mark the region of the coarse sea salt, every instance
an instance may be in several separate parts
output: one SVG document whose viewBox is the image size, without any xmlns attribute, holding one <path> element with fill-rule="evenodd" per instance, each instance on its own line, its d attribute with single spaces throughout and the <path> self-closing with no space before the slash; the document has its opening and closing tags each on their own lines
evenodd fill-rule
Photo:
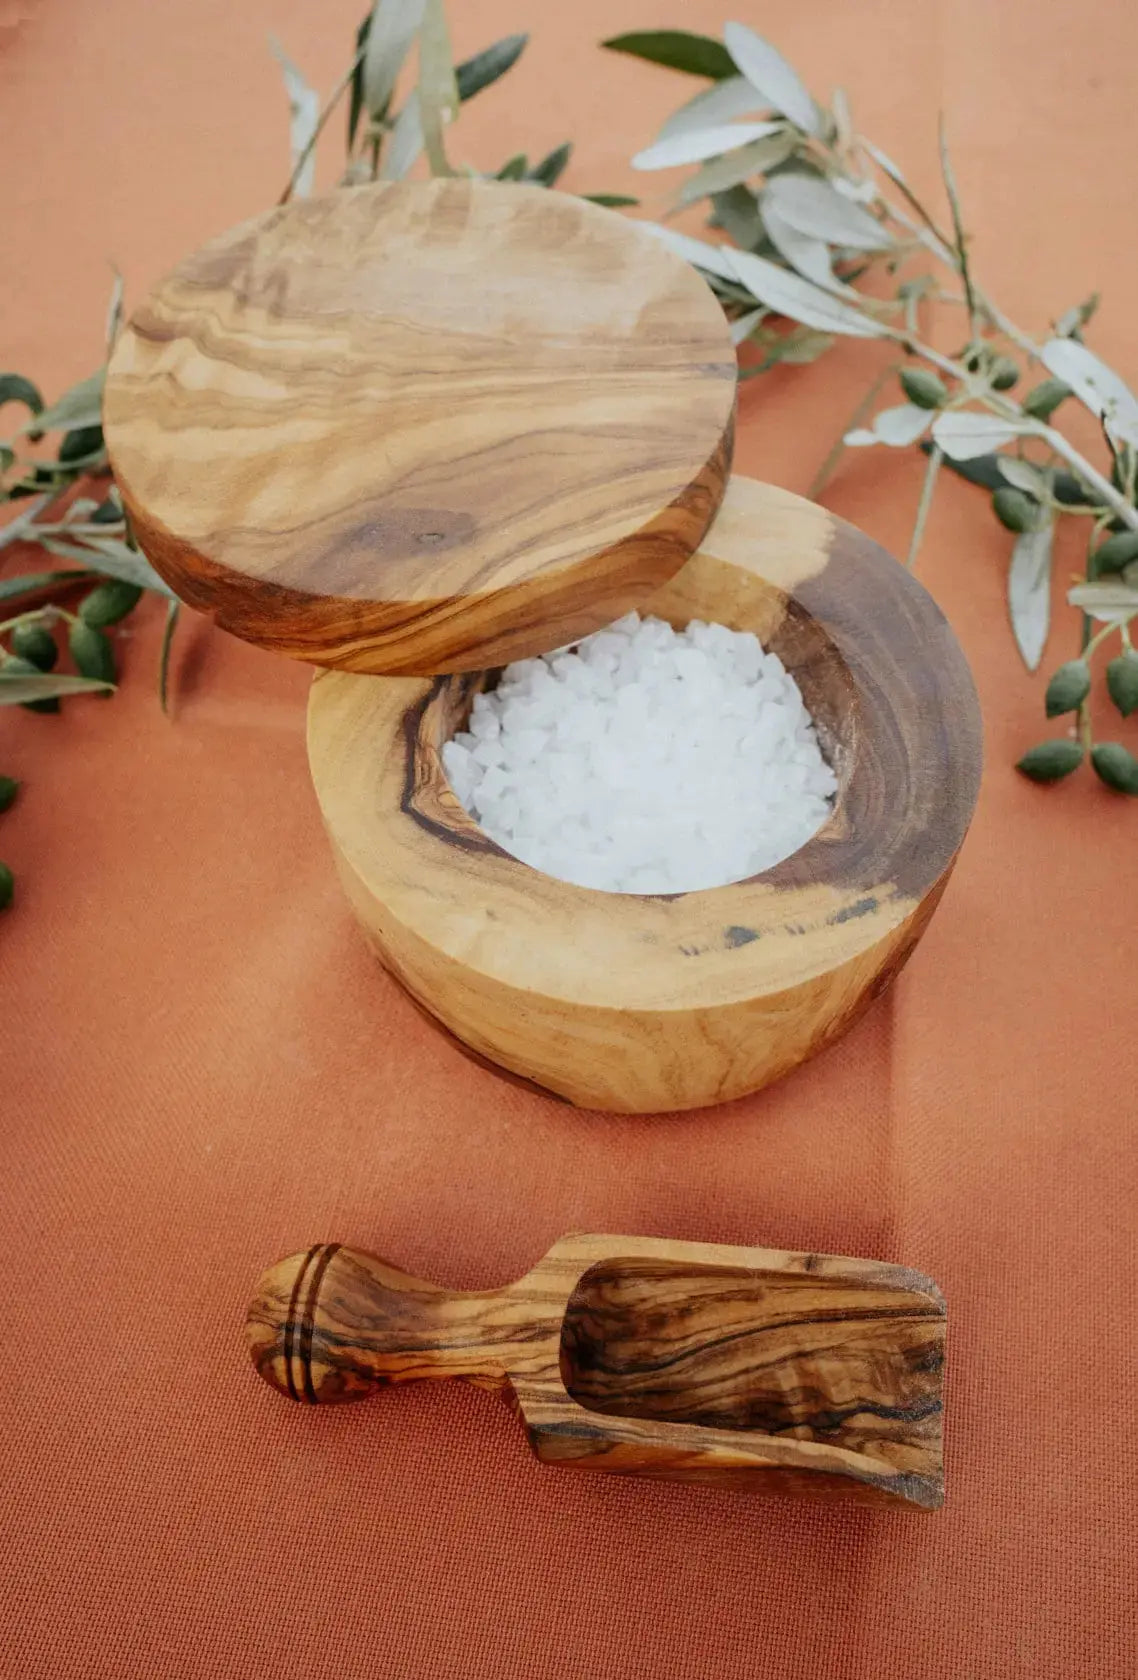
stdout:
<svg viewBox="0 0 1138 1680">
<path fill-rule="evenodd" d="M 443 766 L 457 797 L 479 826 L 506 851 L 547 875 L 591 888 L 626 893 L 684 892 L 723 885 L 766 870 L 801 847 L 828 818 L 837 785 L 796 682 L 754 635 L 695 620 L 679 633 L 663 620 L 632 613 L 569 648 L 507 666 L 495 691 L 476 695 L 468 728 L 443 747 Z"/>
</svg>

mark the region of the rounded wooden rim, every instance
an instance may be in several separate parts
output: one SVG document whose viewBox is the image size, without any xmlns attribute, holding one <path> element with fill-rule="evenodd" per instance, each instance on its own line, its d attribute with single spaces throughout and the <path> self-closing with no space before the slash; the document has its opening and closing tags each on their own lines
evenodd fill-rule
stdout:
<svg viewBox="0 0 1138 1680">
<path fill-rule="evenodd" d="M 692 1010 L 776 993 L 833 972 L 893 934 L 940 887 L 965 834 L 978 792 L 981 755 L 979 710 L 967 663 L 944 617 L 923 587 L 879 546 L 825 510 L 779 489 L 736 477 L 700 553 L 644 607 L 680 622 L 702 615 L 755 630 L 799 674 L 839 770 L 840 791 L 831 820 L 806 846 L 772 871 L 736 884 L 668 897 L 615 895 L 552 880 L 506 854 L 483 834 L 450 793 L 437 753 L 482 677 L 378 681 L 336 673 L 318 674 L 309 706 L 309 762 L 325 822 L 354 891 L 443 957 L 494 982 L 598 1009 Z M 830 718 L 819 712 L 808 669 L 823 670 L 832 702 Z"/>
<path fill-rule="evenodd" d="M 177 593 L 228 631 L 273 651 L 341 669 L 390 674 L 472 670 L 544 650 L 606 624 L 679 569 L 699 542 L 720 503 L 732 453 L 736 366 L 728 325 L 716 299 L 698 273 L 633 221 L 581 199 L 524 184 L 458 178 L 375 184 L 287 204 L 230 230 L 183 260 L 142 302 L 118 339 L 108 372 L 104 428 L 118 483 L 142 547 Z"/>
</svg>

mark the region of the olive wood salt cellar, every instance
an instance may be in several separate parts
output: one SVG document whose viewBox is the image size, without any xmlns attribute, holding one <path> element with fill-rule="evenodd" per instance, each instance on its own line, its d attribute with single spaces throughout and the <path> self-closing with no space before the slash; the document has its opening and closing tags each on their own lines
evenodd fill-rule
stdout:
<svg viewBox="0 0 1138 1680">
<path fill-rule="evenodd" d="M 118 340 L 108 375 L 104 422 L 112 464 L 141 547 L 180 596 L 238 636 L 320 666 L 309 703 L 309 758 L 317 796 L 346 893 L 374 949 L 411 998 L 475 1057 L 582 1106 L 644 1112 L 702 1106 L 758 1089 L 839 1036 L 905 962 L 940 897 L 972 814 L 978 783 L 981 737 L 972 680 L 950 629 L 924 589 L 875 544 L 813 503 L 729 473 L 736 358 L 721 308 L 704 281 L 635 222 L 555 191 L 465 179 L 367 186 L 278 208 L 223 235 L 178 266 L 143 302 Z M 840 786 L 829 821 L 799 852 L 757 878 L 684 895 L 615 895 L 557 881 L 506 855 L 461 808 L 441 768 L 440 751 L 503 663 L 565 645 L 635 607 L 682 626 L 697 617 L 755 632 L 796 677 Z"/>
</svg>

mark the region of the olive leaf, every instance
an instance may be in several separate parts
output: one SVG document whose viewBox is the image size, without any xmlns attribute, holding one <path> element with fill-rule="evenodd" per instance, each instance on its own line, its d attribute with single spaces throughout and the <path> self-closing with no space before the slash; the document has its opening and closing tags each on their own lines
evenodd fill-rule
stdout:
<svg viewBox="0 0 1138 1680">
<path fill-rule="evenodd" d="M 1046 497 L 1048 486 L 1048 476 L 1042 470 L 1026 460 L 1001 455 L 997 457 L 1001 476 L 1005 479 L 1008 484 L 1039 501 Z"/>
<path fill-rule="evenodd" d="M 1097 620 L 1108 623 L 1124 621 L 1138 613 L 1138 588 L 1120 579 L 1115 581 L 1094 581 L 1077 584 L 1067 591 L 1068 604 L 1079 608 Z"/>
<path fill-rule="evenodd" d="M 878 412 L 869 428 L 857 428 L 845 434 L 844 443 L 854 447 L 880 443 L 898 447 L 911 445 L 928 428 L 931 418 L 931 411 L 916 404 L 906 403 Z"/>
<path fill-rule="evenodd" d="M 418 91 L 414 89 L 407 97 L 391 130 L 381 163 L 380 178 L 384 180 L 398 180 L 404 177 L 417 160 L 423 148 L 424 140 Z"/>
<path fill-rule="evenodd" d="M 1138 399 L 1122 379 L 1084 345 L 1069 337 L 1057 337 L 1047 342 L 1041 352 L 1041 359 L 1054 376 L 1069 386 L 1077 398 L 1097 417 L 1101 418 L 1113 438 L 1138 448 Z"/>
<path fill-rule="evenodd" d="M 864 250 L 884 250 L 895 243 L 888 229 L 860 206 L 838 192 L 826 181 L 805 175 L 785 174 L 770 180 L 764 194 L 764 206 L 768 203 L 793 227 L 802 233 L 841 247 Z"/>
<path fill-rule="evenodd" d="M 34 677 L 44 674 L 46 667 L 38 666 L 25 655 L 12 652 L 0 653 L 0 672 L 5 678 L 13 680 L 22 676 Z M 24 700 L 20 702 L 27 710 L 41 714 L 59 715 L 61 708 L 61 701 L 57 696 L 46 695 L 38 698 Z"/>
<path fill-rule="evenodd" d="M 579 195 L 585 200 L 601 207 L 614 209 L 637 206 L 642 202 L 634 196 L 625 194 L 613 193 L 594 193 Z M 498 179 L 509 178 L 499 172 Z M 524 175 L 524 157 L 522 172 Z"/>
<path fill-rule="evenodd" d="M 1015 439 L 1025 428 L 1021 424 L 1001 417 L 972 410 L 953 410 L 940 413 L 933 422 L 932 437 L 950 460 L 966 460 L 1001 448 Z"/>
<path fill-rule="evenodd" d="M 419 34 L 419 68 L 418 97 L 424 144 L 432 175 L 441 176 L 454 174 L 445 154 L 444 127 L 458 114 L 459 98 L 443 0 L 425 0 Z"/>
<path fill-rule="evenodd" d="M 712 195 L 712 225 L 723 229 L 734 243 L 744 250 L 754 250 L 765 235 L 755 194 L 743 183 L 722 192 Z"/>
<path fill-rule="evenodd" d="M 355 42 L 356 50 L 353 60 L 351 73 L 347 133 L 347 150 L 349 157 L 352 152 L 360 118 L 364 109 L 363 88 L 363 63 L 373 15 L 369 12 L 357 28 Z"/>
<path fill-rule="evenodd" d="M 180 610 L 180 602 L 175 599 L 168 602 L 166 619 L 161 643 L 158 684 L 158 692 L 161 709 L 165 715 L 168 711 L 168 687 L 169 667 L 174 635 L 177 626 Z"/>
<path fill-rule="evenodd" d="M 321 109 L 319 96 L 306 80 L 274 34 L 269 34 L 269 47 L 280 64 L 290 109 L 290 140 L 293 195 L 302 198 L 310 195 L 314 184 L 316 158 L 313 145 Z"/>
<path fill-rule="evenodd" d="M 373 119 L 378 120 L 385 114 L 406 56 L 423 20 L 425 0 L 377 0 L 367 24 L 365 51 L 360 82 L 362 103 Z"/>
<path fill-rule="evenodd" d="M 601 42 L 604 48 L 637 57 L 655 64 L 715 80 L 731 77 L 736 73 L 735 63 L 724 45 L 714 38 L 682 30 L 631 31 Z"/>
<path fill-rule="evenodd" d="M 871 316 L 832 296 L 820 287 L 754 254 L 724 248 L 725 254 L 736 276 L 759 301 L 778 313 L 824 332 L 856 337 L 888 336 L 888 329 Z"/>
<path fill-rule="evenodd" d="M 44 432 L 98 426 L 101 421 L 101 408 L 106 369 L 101 367 L 94 373 L 70 389 L 55 403 L 35 416 L 20 429 L 24 432 Z"/>
<path fill-rule="evenodd" d="M 725 246 L 716 246 L 652 222 L 641 222 L 637 224 L 641 229 L 690 263 L 706 272 L 730 281 L 738 280 L 738 275 L 732 258 L 738 255 Z"/>
<path fill-rule="evenodd" d="M 724 27 L 724 43 L 736 67 L 774 109 L 778 110 L 808 134 L 819 135 L 822 127 L 821 116 L 811 96 L 791 66 L 772 45 L 745 25 L 731 22 Z"/>
<path fill-rule="evenodd" d="M 1006 483 L 1001 468 L 1002 457 L 994 453 L 988 453 L 957 461 L 946 457 L 946 464 L 953 473 L 971 483 L 992 492 L 999 490 Z M 1081 485 L 1070 473 L 1055 473 L 1051 485 L 1052 499 L 1065 506 L 1076 507 L 1085 502 L 1085 495 Z M 919 447 L 926 453 L 932 446 L 926 439 Z"/>
<path fill-rule="evenodd" d="M 745 381 L 758 376 L 779 365 L 806 365 L 816 360 L 835 344 L 832 335 L 809 328 L 796 328 L 776 335 L 764 334 L 761 338 L 762 360 L 739 369 L 739 380 Z"/>
<path fill-rule="evenodd" d="M 84 546 L 53 537 L 43 537 L 41 546 L 63 558 L 86 561 L 95 571 L 174 599 L 174 593 L 140 552 L 115 539 L 87 537 Z"/>
<path fill-rule="evenodd" d="M 501 39 L 458 65 L 454 71 L 459 102 L 465 102 L 496 81 L 513 67 L 526 47 L 529 38 L 527 33 L 518 33 Z"/>
<path fill-rule="evenodd" d="M 746 340 L 754 331 L 759 324 L 769 316 L 769 312 L 764 308 L 760 307 L 739 317 L 732 322 L 730 328 L 732 342 L 737 346 Z"/>
<path fill-rule="evenodd" d="M 26 595 L 40 595 L 47 592 L 59 593 L 93 579 L 97 574 L 91 569 L 63 569 L 16 575 L 0 580 L 0 602 L 19 598 Z"/>
<path fill-rule="evenodd" d="M 1040 665 L 1050 626 L 1051 572 L 1054 522 L 1048 522 L 1018 536 L 1013 548 L 1007 579 L 1007 597 L 1012 628 L 1018 648 L 1028 670 L 1035 671 Z"/>
<path fill-rule="evenodd" d="M 885 151 L 863 136 L 858 136 L 858 145 L 878 166 L 893 183 L 907 193 L 909 189 L 907 181 L 899 167 Z"/>
<path fill-rule="evenodd" d="M 528 41 L 528 34 L 518 34 L 503 39 L 455 67 L 455 81 L 460 101 L 464 103 L 505 74 L 519 58 Z M 403 179 L 419 157 L 424 145 L 418 90 L 412 90 L 396 118 L 389 135 L 388 144 L 380 167 L 380 178 L 387 180 Z M 518 174 L 498 172 L 497 179 L 519 179 L 525 170 L 525 159 Z M 621 202 L 636 203 L 632 198 Z"/>
<path fill-rule="evenodd" d="M 553 187 L 568 165 L 572 150 L 572 143 L 565 142 L 550 153 L 529 171 L 527 178 L 534 183 L 548 187 Z"/>
<path fill-rule="evenodd" d="M 27 407 L 33 416 L 40 414 L 44 406 L 43 399 L 37 387 L 29 380 L 15 373 L 2 373 L 0 377 L 0 406 L 12 401 L 17 401 Z"/>
<path fill-rule="evenodd" d="M 677 136 L 717 126 L 754 113 L 762 105 L 762 97 L 745 77 L 732 75 L 697 94 L 668 119 L 657 136 L 657 142 Z"/>
<path fill-rule="evenodd" d="M 32 703 L 38 701 L 87 693 L 109 693 L 114 685 L 69 674 L 17 672 L 11 675 L 0 668 L 0 706 Z"/>
<path fill-rule="evenodd" d="M 528 35 L 508 35 L 455 67 L 454 79 L 460 99 L 463 103 L 495 82 L 517 63 L 529 39 Z M 401 181 L 424 149 L 424 130 L 420 116 L 419 91 L 412 89 L 392 126 L 380 168 L 380 181 Z M 495 179 L 501 181 L 520 180 L 526 171 L 526 160 L 521 157 L 521 169 L 503 172 L 517 161 L 512 158 Z M 636 203 L 635 198 L 600 193 L 599 198 L 615 197 L 621 203 Z"/>
<path fill-rule="evenodd" d="M 1077 336 L 1081 330 L 1090 320 L 1098 309 L 1101 299 L 1100 293 L 1096 291 L 1080 304 L 1072 307 L 1063 314 L 1055 324 L 1055 332 L 1058 337 Z"/>
<path fill-rule="evenodd" d="M 840 150 L 851 147 L 855 137 L 851 110 L 848 95 L 842 87 L 835 87 L 831 100 L 831 113 L 836 134 L 836 142 Z"/>
<path fill-rule="evenodd" d="M 974 330 L 977 319 L 977 303 L 971 273 L 967 238 L 964 228 L 958 189 L 948 146 L 945 120 L 942 112 L 938 124 L 938 141 L 942 176 L 950 208 L 953 229 L 956 263 L 964 291 L 969 320 Z"/>
<path fill-rule="evenodd" d="M 762 225 L 769 241 L 777 253 L 792 270 L 828 290 L 839 284 L 833 272 L 829 247 L 824 241 L 803 233 L 781 215 L 769 192 L 765 191 L 759 195 L 758 202 Z"/>
<path fill-rule="evenodd" d="M 776 132 L 755 140 L 708 162 L 684 184 L 677 200 L 680 208 L 728 189 L 785 161 L 794 152 L 795 140 L 788 130 L 780 127 Z"/>
<path fill-rule="evenodd" d="M 824 241 L 803 233 L 785 219 L 770 200 L 769 188 L 760 196 L 760 211 L 767 236 L 778 253 L 794 271 L 826 290 L 856 296 L 833 272 L 829 247 Z"/>
<path fill-rule="evenodd" d="M 808 365 L 834 346 L 834 339 L 830 334 L 810 329 L 803 329 L 782 337 L 777 347 L 777 361 L 791 365 Z"/>
<path fill-rule="evenodd" d="M 656 170 L 694 163 L 731 153 L 735 149 L 761 139 L 785 132 L 785 125 L 774 121 L 728 124 L 687 132 L 659 141 L 631 158 L 632 166 L 639 170 Z"/>
<path fill-rule="evenodd" d="M 492 45 L 464 60 L 454 68 L 454 83 L 459 101 L 465 102 L 490 87 L 517 63 L 529 39 L 528 35 L 507 35 Z M 401 181 L 424 149 L 424 129 L 418 88 L 407 96 L 392 128 L 380 170 L 380 181 Z M 618 208 L 640 202 L 624 193 L 596 193 L 592 201 Z M 521 180 L 526 162 L 523 155 L 520 169 L 503 172 L 517 161 L 512 158 L 496 177 L 500 181 Z"/>
</svg>

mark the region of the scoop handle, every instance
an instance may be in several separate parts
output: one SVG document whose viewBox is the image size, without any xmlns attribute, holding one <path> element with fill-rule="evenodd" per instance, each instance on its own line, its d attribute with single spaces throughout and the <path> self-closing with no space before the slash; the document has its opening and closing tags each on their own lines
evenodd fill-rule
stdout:
<svg viewBox="0 0 1138 1680">
<path fill-rule="evenodd" d="M 487 1388 L 503 1387 L 508 1378 L 501 1362 L 501 1335 L 495 1336 L 491 1317 L 502 1293 L 449 1292 L 399 1271 L 372 1255 L 334 1244 L 320 1244 L 278 1262 L 262 1276 L 247 1316 L 247 1341 L 255 1369 L 271 1386 L 294 1400 L 315 1404 L 338 1403 L 365 1398 L 379 1386 L 412 1380 L 457 1377 Z"/>
</svg>

